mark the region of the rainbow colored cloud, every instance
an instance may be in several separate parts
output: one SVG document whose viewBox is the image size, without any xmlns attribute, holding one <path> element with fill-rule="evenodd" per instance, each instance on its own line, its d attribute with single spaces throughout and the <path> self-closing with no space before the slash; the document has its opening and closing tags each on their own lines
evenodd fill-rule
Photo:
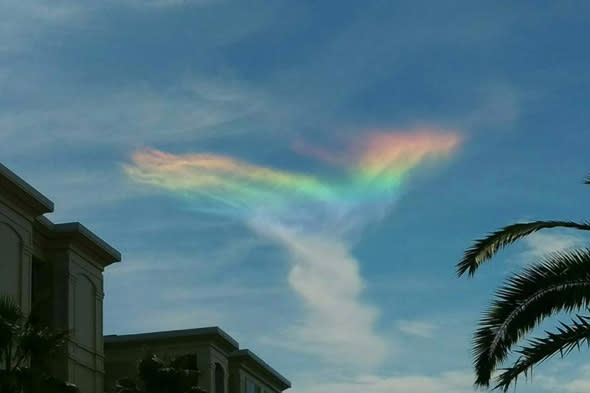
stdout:
<svg viewBox="0 0 590 393">
<path fill-rule="evenodd" d="M 375 200 L 390 200 L 398 194 L 403 181 L 410 171 L 424 161 L 446 157 L 458 147 L 461 138 L 455 133 L 429 129 L 415 129 L 405 133 L 380 131 L 368 133 L 357 140 L 343 153 L 311 147 L 300 143 L 293 146 L 298 155 L 314 158 L 323 163 L 338 167 L 340 175 L 328 178 L 257 165 L 227 156 L 206 153 L 175 155 L 152 149 L 138 151 L 132 156 L 133 165 L 125 165 L 124 169 L 128 176 L 135 181 L 171 191 L 193 199 L 204 207 L 243 213 L 253 210 L 276 211 L 318 203 L 356 205 Z"/>
</svg>

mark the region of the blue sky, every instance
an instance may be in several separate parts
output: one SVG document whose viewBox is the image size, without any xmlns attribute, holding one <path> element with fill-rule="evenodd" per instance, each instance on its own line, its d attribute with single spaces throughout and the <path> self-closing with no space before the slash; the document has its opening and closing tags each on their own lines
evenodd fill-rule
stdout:
<svg viewBox="0 0 590 393">
<path fill-rule="evenodd" d="M 589 190 L 580 183 L 589 170 L 585 157 L 590 134 L 587 107 L 590 97 L 590 54 L 585 50 L 590 20 L 590 6 L 585 2 L 517 2 L 351 1 L 107 0 L 97 3 L 63 0 L 55 2 L 4 0 L 0 5 L 0 158 L 5 164 L 57 203 L 54 221 L 80 221 L 122 252 L 124 262 L 105 271 L 105 333 L 124 333 L 218 325 L 291 379 L 294 393 L 371 392 L 463 393 L 472 391 L 470 344 L 472 332 L 493 291 L 507 275 L 550 249 L 584 245 L 584 235 L 556 230 L 537 235 L 508 250 L 471 280 L 456 279 L 453 267 L 472 240 L 513 221 L 550 218 L 583 219 Z M 288 146 L 299 139 L 337 148 L 346 140 L 375 129 L 399 132 L 421 126 L 454 131 L 463 141 L 452 156 L 412 175 L 382 214 L 364 218 L 351 237 L 326 236 L 326 232 L 289 232 L 283 237 L 269 235 L 268 228 L 231 215 L 203 211 L 187 199 L 133 182 L 122 170 L 137 150 L 151 148 L 175 154 L 204 153 L 221 154 L 265 166 L 306 173 L 322 170 L 316 162 L 288 155 Z M 554 360 L 539 368 L 534 385 L 519 384 L 518 391 L 584 392 L 590 384 L 590 363 L 577 354 L 564 361 Z M 325 290 L 303 300 L 293 281 L 293 267 L 310 266 L 309 276 Z M 333 310 L 320 318 L 315 307 L 331 298 Z M 311 252 L 303 256 L 294 251 L 302 244 Z"/>
</svg>

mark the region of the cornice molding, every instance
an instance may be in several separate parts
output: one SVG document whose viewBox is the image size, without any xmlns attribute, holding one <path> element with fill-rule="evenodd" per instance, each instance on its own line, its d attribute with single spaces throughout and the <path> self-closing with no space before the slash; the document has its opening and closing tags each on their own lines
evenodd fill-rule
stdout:
<svg viewBox="0 0 590 393">
<path fill-rule="evenodd" d="M 0 190 L 8 198 L 15 200 L 24 205 L 29 209 L 33 216 L 37 216 L 54 211 L 54 203 L 17 175 L 6 167 L 0 163 Z"/>
</svg>

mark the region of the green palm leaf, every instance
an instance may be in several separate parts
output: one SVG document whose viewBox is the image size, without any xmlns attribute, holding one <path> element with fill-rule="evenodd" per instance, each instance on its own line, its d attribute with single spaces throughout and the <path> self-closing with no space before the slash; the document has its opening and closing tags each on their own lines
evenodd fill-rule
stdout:
<svg viewBox="0 0 590 393">
<path fill-rule="evenodd" d="M 518 352 L 521 356 L 512 367 L 506 369 L 497 379 L 496 389 L 500 389 L 506 392 L 512 382 L 516 383 L 518 376 L 524 373 L 525 377 L 535 364 L 538 364 L 551 357 L 559 352 L 562 357 L 568 354 L 575 348 L 580 349 L 580 344 L 585 343 L 590 344 L 590 316 L 583 316 L 577 315 L 577 319 L 572 320 L 572 325 L 567 325 L 560 321 L 560 327 L 557 328 L 557 333 L 547 332 L 547 336 L 543 338 L 534 338 L 529 341 L 529 346 L 520 349 Z"/>
<path fill-rule="evenodd" d="M 61 349 L 66 344 L 67 340 L 70 335 L 70 331 L 56 331 L 46 326 L 35 324 L 28 320 L 24 327 L 19 333 L 19 342 L 17 355 L 19 360 L 30 358 L 34 358 L 38 360 L 43 360 Z"/>
<path fill-rule="evenodd" d="M 67 339 L 68 332 L 55 331 L 49 327 L 35 322 L 31 316 L 26 317 L 16 302 L 8 296 L 0 296 L 0 367 L 0 392 L 28 393 L 41 391 L 48 393 L 70 393 L 79 392 L 76 386 L 47 375 L 44 369 L 32 365 L 28 366 L 28 362 L 33 356 L 37 361 L 47 357 L 63 346 Z"/>
<path fill-rule="evenodd" d="M 14 355 L 13 350 L 15 338 L 22 326 L 24 316 L 19 306 L 11 297 L 2 295 L 4 296 L 0 296 L 0 362 L 4 362 L 7 368 L 10 368 L 11 362 Z"/>
<path fill-rule="evenodd" d="M 474 245 L 466 251 L 463 258 L 457 265 L 457 274 L 460 276 L 467 272 L 470 276 L 474 274 L 481 264 L 492 257 L 497 251 L 518 240 L 540 230 L 559 227 L 566 228 L 571 228 L 583 230 L 590 230 L 590 224 L 586 223 L 579 223 L 568 221 L 537 221 L 528 223 L 519 223 L 507 226 L 495 232 L 491 233 L 488 237 L 475 241 Z"/>
<path fill-rule="evenodd" d="M 0 298 L 0 317 L 3 321 L 7 321 L 11 323 L 16 323 L 20 322 L 23 318 L 23 314 L 20 308 L 16 302 L 10 296 L 2 295 Z"/>
<path fill-rule="evenodd" d="M 512 276 L 497 293 L 497 297 L 482 319 L 474 337 L 474 362 L 476 374 L 476 385 L 488 386 L 493 371 L 508 355 L 511 347 L 529 331 L 550 315 L 560 311 L 571 311 L 590 306 L 590 248 L 567 252 L 556 252 L 547 257 L 541 264 L 528 267 L 522 273 Z"/>
</svg>

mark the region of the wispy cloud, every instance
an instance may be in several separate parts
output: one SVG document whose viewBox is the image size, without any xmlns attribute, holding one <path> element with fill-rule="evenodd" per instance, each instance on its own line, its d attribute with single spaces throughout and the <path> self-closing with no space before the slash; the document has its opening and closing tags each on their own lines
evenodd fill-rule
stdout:
<svg viewBox="0 0 590 393">
<path fill-rule="evenodd" d="M 539 373 L 535 377 L 533 381 L 528 381 L 529 383 L 539 387 L 544 390 L 552 392 L 560 391 L 566 393 L 584 393 L 589 391 L 590 387 L 590 364 L 584 364 L 580 365 L 576 366 L 575 364 L 570 364 L 567 371 L 571 372 L 573 368 L 573 374 L 568 373 L 567 377 L 563 376 L 564 372 L 560 373 L 555 373 L 548 370 Z M 565 360 L 557 360 L 561 362 L 565 362 Z"/>
<path fill-rule="evenodd" d="M 475 91 L 477 97 L 474 108 L 464 116 L 460 116 L 450 122 L 460 125 L 466 129 L 483 129 L 487 130 L 492 129 L 503 131 L 511 127 L 518 118 L 520 114 L 524 99 L 527 98 L 518 88 L 502 81 L 489 81 L 480 85 Z"/>
<path fill-rule="evenodd" d="M 157 7 L 164 8 L 168 7 L 191 6 L 202 6 L 214 4 L 220 2 L 220 0 L 125 0 L 124 2 L 130 5 L 138 7 Z"/>
<path fill-rule="evenodd" d="M 272 222 L 254 222 L 254 227 L 259 233 L 274 239 L 288 251 L 290 267 L 288 282 L 302 303 L 303 311 L 302 320 L 295 323 L 285 331 L 272 338 L 267 336 L 265 343 L 313 355 L 328 363 L 357 370 L 362 369 L 371 369 L 381 364 L 394 350 L 393 346 L 378 334 L 375 327 L 379 313 L 377 308 L 360 300 L 365 284 L 360 276 L 359 263 L 352 255 L 348 244 L 341 239 L 333 237 L 329 234 L 306 234 L 296 232 L 284 227 L 276 227 Z M 358 353 L 366 354 L 359 358 Z"/>
<path fill-rule="evenodd" d="M 510 44 L 516 33 L 525 43 L 554 9 L 533 13 L 529 7 L 501 7 L 464 4 L 461 13 L 432 2 L 429 14 L 402 2 L 344 2 L 336 7 L 329 2 L 268 2 L 253 5 L 229 0 L 106 0 L 102 2 L 9 0 L 0 3 L 0 92 L 0 145 L 4 162 L 57 202 L 57 218 L 81 220 L 122 250 L 125 262 L 107 269 L 107 308 L 106 323 L 128 329 L 150 330 L 220 323 L 230 330 L 252 315 L 253 325 L 245 337 L 263 335 L 295 352 L 307 351 L 338 369 L 343 363 L 368 376 L 344 380 L 334 391 L 451 391 L 451 377 L 441 374 L 377 375 L 375 368 L 391 353 L 433 343 L 427 337 L 448 332 L 442 318 L 399 317 L 394 299 L 436 292 L 421 275 L 404 281 L 410 270 L 431 263 L 437 245 L 413 253 L 411 261 L 393 254 L 412 251 L 403 244 L 391 245 L 379 237 L 365 239 L 366 227 L 389 215 L 408 178 L 396 175 L 396 170 L 395 137 L 375 138 L 375 156 L 363 155 L 364 141 L 338 140 L 344 135 L 367 133 L 385 125 L 432 124 L 469 131 L 533 127 L 531 113 L 550 113 L 539 101 L 530 109 L 525 101 L 533 84 L 553 93 L 566 85 L 554 74 L 567 72 L 567 64 L 544 64 L 543 51 L 529 50 L 536 71 L 520 69 L 518 47 Z M 200 172 L 201 185 L 181 190 L 128 183 L 116 164 L 127 159 L 129 152 L 148 147 L 181 154 L 221 153 L 235 164 L 230 170 L 194 168 L 186 176 Z M 491 193 L 465 186 L 470 206 L 457 202 L 456 187 L 481 174 L 468 164 L 445 185 L 446 200 L 438 197 L 437 185 L 416 200 L 415 222 L 433 220 L 432 211 L 449 211 L 456 219 L 444 224 L 453 228 L 462 212 L 466 221 L 479 219 L 470 214 Z M 282 267 L 281 273 L 255 284 L 239 270 L 240 281 L 211 279 L 213 274 L 245 267 L 262 276 L 259 247 L 278 248 L 269 265 Z M 446 343 L 425 362 L 414 358 L 411 362 L 433 368 L 445 363 L 448 352 L 469 358 L 445 333 Z M 263 297 L 281 290 L 296 304 L 269 312 Z M 239 215 L 216 203 L 203 204 L 204 193 L 240 205 Z M 409 166 L 423 163 L 417 147 L 400 152 Z M 240 196 L 201 186 L 205 177 L 221 187 L 246 191 Z M 287 135 L 300 137 L 299 153 L 307 149 L 307 156 L 292 156 Z M 218 306 L 225 294 L 233 298 L 252 298 L 263 306 L 233 302 Z M 265 320 L 281 318 L 286 323 L 276 330 L 258 326 Z M 429 306 L 448 314 L 449 300 L 438 297 Z M 423 227 L 403 225 L 406 237 L 424 236 Z M 576 106 L 561 101 L 564 118 L 575 119 Z M 386 290 L 374 291 L 372 274 L 378 269 Z M 215 220 L 238 222 L 244 233 L 237 234 Z M 239 172 L 239 168 L 264 169 L 256 179 Z M 264 180 L 281 172 L 292 186 Z M 443 239 L 452 229 L 435 235 L 447 251 L 455 245 Z M 511 150 L 501 149 L 497 158 L 508 167 Z M 537 258 L 545 244 L 531 244 L 530 259 Z M 186 274 L 175 282 L 164 279 L 180 271 Z M 329 388 L 328 380 L 316 382 L 323 393 Z M 544 119 L 535 134 L 548 132 L 541 125 L 554 124 Z M 322 146 L 321 139 L 334 141 L 341 146 Z M 533 148 L 540 148 L 548 139 L 541 136 Z M 555 122 L 576 130 L 577 124 Z M 556 248 L 571 245 L 562 238 Z M 231 321 L 238 311 L 247 316 Z M 562 21 L 568 10 L 558 10 Z M 516 122 L 522 112 L 527 122 Z M 356 249 L 358 239 L 368 240 Z M 385 253 L 389 262 L 378 261 Z M 284 368 L 287 376 L 296 370 Z"/>
<path fill-rule="evenodd" d="M 524 263 L 536 262 L 556 251 L 565 251 L 576 248 L 583 247 L 586 243 L 585 239 L 579 235 L 570 233 L 542 232 L 537 232 L 525 238 L 525 243 L 528 249 L 521 254 L 521 261 Z"/>
<path fill-rule="evenodd" d="M 108 295 L 105 300 L 105 329 L 110 333 L 121 333 L 137 331 L 148 331 L 186 328 L 211 325 L 243 328 L 253 318 L 258 318 L 259 314 L 253 304 L 258 304 L 268 312 L 272 307 L 280 307 L 281 299 L 284 289 L 279 283 L 261 285 L 255 280 L 247 279 L 247 269 L 232 268 L 233 274 L 227 275 L 228 265 L 241 261 L 234 254 L 256 246 L 255 242 L 241 240 L 234 246 L 230 244 L 225 245 L 226 252 L 210 252 L 210 250 L 162 250 L 149 252 L 133 250 L 125 255 L 124 263 L 112 265 L 105 273 L 105 290 Z M 235 312 L 236 308 L 249 309 L 248 316 Z M 161 277 L 155 289 L 153 282 L 153 276 Z M 273 305 L 268 305 L 266 301 L 270 297 L 274 298 Z"/>
<path fill-rule="evenodd" d="M 243 222 L 261 237 L 270 240 L 286 251 L 289 267 L 288 284 L 301 302 L 302 315 L 276 336 L 267 335 L 266 344 L 278 344 L 293 351 L 312 354 L 327 363 L 352 370 L 371 370 L 380 365 L 395 350 L 376 330 L 379 309 L 361 300 L 365 284 L 360 273 L 360 262 L 351 254 L 356 238 L 368 223 L 380 219 L 399 193 L 411 170 L 426 160 L 450 154 L 459 144 L 459 136 L 451 133 L 441 134 L 429 129 L 413 132 L 392 132 L 368 133 L 350 150 L 350 158 L 340 170 L 341 174 L 327 177 L 252 164 L 232 157 L 206 153 L 176 155 L 154 150 L 139 150 L 133 157 L 133 163 L 124 166 L 124 170 L 132 180 L 174 193 L 199 209 L 234 218 Z M 367 353 L 363 358 L 356 356 L 359 352 Z"/>
<path fill-rule="evenodd" d="M 225 129 L 224 125 L 243 119 L 255 113 L 262 115 L 266 109 L 261 98 L 254 93 L 232 85 L 196 79 L 191 77 L 164 91 L 157 91 L 148 87 L 135 86 L 81 97 L 64 93 L 54 98 L 54 103 L 40 108 L 33 107 L 23 108 L 17 114 L 9 110 L 0 111 L 0 127 L 6 131 L 0 134 L 0 142 L 9 142 L 21 154 L 25 151 L 32 153 L 34 149 L 47 151 L 65 145 L 81 148 L 92 146 L 95 150 L 101 146 L 119 149 L 131 149 L 152 144 L 194 142 L 208 138 L 232 135 L 240 131 L 233 127 Z M 49 93 L 41 89 L 37 93 L 44 95 Z M 35 144 L 28 143 L 32 137 L 36 140 Z M 19 82 L 12 80 L 11 85 Z"/>
<path fill-rule="evenodd" d="M 401 320 L 397 321 L 396 325 L 399 330 L 400 331 L 405 334 L 415 336 L 426 338 L 433 338 L 438 326 L 432 323 L 421 321 Z"/>
<path fill-rule="evenodd" d="M 466 393 L 474 392 L 472 385 L 473 381 L 471 372 L 466 371 L 448 371 L 433 376 L 421 375 L 387 376 L 362 374 L 349 380 L 326 383 L 315 383 L 301 384 L 304 386 L 298 386 L 293 389 L 294 393 L 302 392 L 317 393 L 352 392 L 375 393 Z"/>
<path fill-rule="evenodd" d="M 80 16 L 83 8 L 79 2 L 64 0 L 50 3 L 42 0 L 21 1 L 15 0 L 7 0 L 0 3 L 0 13 L 3 17 L 3 22 L 0 27 L 0 53 L 6 55 L 19 53 L 30 50 L 30 44 L 34 43 L 41 36 L 44 29 L 58 26 Z"/>
</svg>

